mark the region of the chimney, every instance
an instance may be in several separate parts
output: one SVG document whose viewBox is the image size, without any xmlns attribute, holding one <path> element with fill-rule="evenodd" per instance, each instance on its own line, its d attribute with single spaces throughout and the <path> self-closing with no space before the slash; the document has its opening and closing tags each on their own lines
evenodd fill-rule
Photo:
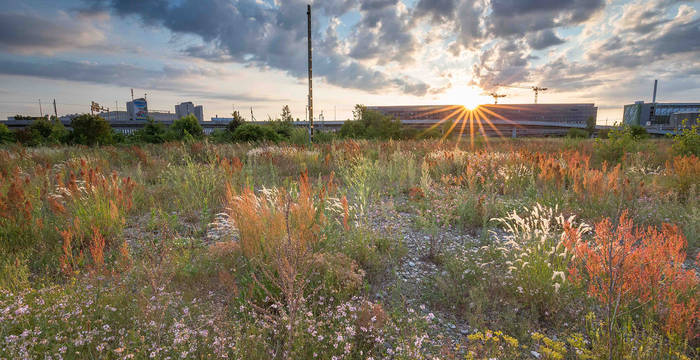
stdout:
<svg viewBox="0 0 700 360">
<path fill-rule="evenodd" d="M 656 102 L 657 92 L 658 80 L 655 80 L 653 94 L 653 98 L 652 103 L 655 104 Z"/>
</svg>

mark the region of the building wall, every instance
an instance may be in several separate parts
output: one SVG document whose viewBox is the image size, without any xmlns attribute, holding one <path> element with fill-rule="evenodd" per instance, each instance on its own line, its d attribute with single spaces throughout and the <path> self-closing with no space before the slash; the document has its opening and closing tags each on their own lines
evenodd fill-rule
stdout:
<svg viewBox="0 0 700 360">
<path fill-rule="evenodd" d="M 629 125 L 639 125 L 643 126 L 652 125 L 663 125 L 674 126 L 679 124 L 674 124 L 672 118 L 673 114 L 680 113 L 687 113 L 700 112 L 700 103 L 646 103 L 639 101 L 634 104 L 624 105 L 623 123 Z"/>
<path fill-rule="evenodd" d="M 474 116 L 481 119 L 495 119 L 516 121 L 532 121 L 559 122 L 579 124 L 585 124 L 589 117 L 597 118 L 597 108 L 592 104 L 500 104 L 498 105 L 482 105 L 474 111 Z M 456 120 L 461 117 L 469 117 L 462 106 L 456 105 L 441 105 L 437 106 L 372 106 L 367 109 L 379 111 L 387 115 L 391 115 L 401 120 L 433 120 L 452 119 Z"/>
<path fill-rule="evenodd" d="M 109 122 L 120 121 L 126 121 L 130 120 L 128 111 L 112 111 L 110 112 L 103 112 L 98 114 L 98 116 L 102 117 L 104 119 Z"/>
<path fill-rule="evenodd" d="M 200 106 L 196 106 L 191 102 L 184 102 L 178 105 L 175 105 L 176 112 L 177 118 L 181 118 L 191 114 L 195 116 L 200 122 L 204 121 L 203 110 L 203 106 L 199 105 Z"/>
<path fill-rule="evenodd" d="M 675 113 L 670 116 L 669 126 L 677 127 L 682 126 L 684 121 L 686 122 L 685 126 L 689 127 L 695 125 L 700 125 L 700 112 L 683 112 L 681 113 Z"/>
<path fill-rule="evenodd" d="M 197 118 L 199 122 L 203 122 L 204 120 L 203 110 L 203 106 L 200 105 L 195 107 L 194 112 L 195 117 Z"/>
<path fill-rule="evenodd" d="M 172 113 L 153 112 L 149 112 L 149 117 L 158 122 L 164 122 L 169 121 L 171 122 L 179 118 L 176 114 Z"/>
</svg>

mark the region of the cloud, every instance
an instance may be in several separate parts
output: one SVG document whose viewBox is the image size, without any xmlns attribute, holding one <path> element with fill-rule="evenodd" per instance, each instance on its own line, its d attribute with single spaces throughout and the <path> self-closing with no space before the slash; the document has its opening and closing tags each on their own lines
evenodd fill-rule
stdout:
<svg viewBox="0 0 700 360">
<path fill-rule="evenodd" d="M 370 0 L 362 3 L 360 8 L 361 20 L 355 25 L 349 40 L 351 44 L 350 56 L 356 59 L 363 60 L 375 59 L 380 65 L 392 61 L 399 63 L 405 63 L 413 61 L 413 56 L 417 47 L 417 41 L 412 31 L 409 13 L 398 0 Z"/>
<path fill-rule="evenodd" d="M 166 90 L 170 90 L 174 88 L 166 85 L 189 76 L 214 76 L 213 72 L 202 69 L 185 69 L 166 66 L 158 70 L 153 70 L 126 64 L 105 64 L 90 62 L 81 62 L 61 60 L 42 62 L 37 62 L 10 60 L 0 60 L 0 74 L 9 75 L 28 76 L 51 79 L 85 82 L 101 84 L 105 83 L 128 87 L 138 84 L 143 87 Z"/>
<path fill-rule="evenodd" d="M 445 38 L 451 38 L 456 32 L 456 40 L 451 47 L 452 53 L 457 54 L 463 49 L 474 50 L 491 40 L 517 40 L 528 36 L 528 43 L 540 49 L 563 43 L 563 40 L 555 36 L 553 30 L 559 28 L 576 26 L 591 19 L 605 7 L 606 0 L 444 0 L 421 0 L 416 4 L 414 15 L 416 19 L 429 19 L 432 24 L 446 27 L 451 30 L 444 33 Z"/>
<path fill-rule="evenodd" d="M 3 12 L 0 15 L 0 49 L 10 52 L 25 54 L 36 53 L 50 55 L 58 51 L 79 48 L 87 48 L 101 43 L 105 38 L 102 32 L 87 22 L 68 18 L 59 13 L 58 16 L 49 19 L 30 14 Z"/>
<path fill-rule="evenodd" d="M 530 32 L 577 25 L 589 19 L 605 6 L 605 0 L 493 0 L 491 4 L 492 12 L 489 17 L 488 24 L 489 31 L 497 36 L 506 36 L 522 34 Z"/>
<path fill-rule="evenodd" d="M 528 43 L 531 48 L 537 50 L 541 50 L 552 46 L 559 45 L 565 42 L 565 41 L 557 36 L 551 29 L 547 29 L 535 33 L 529 34 L 526 38 Z"/>
<path fill-rule="evenodd" d="M 585 60 L 598 64 L 598 68 L 602 70 L 624 67 L 629 68 L 635 68 L 678 56 L 687 56 L 687 62 L 695 67 L 700 67 L 700 40 L 700 20 L 696 16 L 696 10 L 681 4 L 674 18 L 660 17 L 655 20 L 656 25 L 644 34 L 640 34 L 641 28 L 637 27 L 630 28 L 627 23 L 622 23 L 615 29 L 615 35 L 596 44 L 585 56 Z M 623 17 L 636 10 L 636 7 L 626 7 Z M 654 3 L 659 5 L 668 1 L 661 0 Z"/>
<path fill-rule="evenodd" d="M 479 60 L 473 67 L 472 73 L 473 77 L 472 83 L 487 91 L 493 90 L 500 85 L 508 85 L 523 82 L 528 80 L 530 76 L 529 62 L 530 58 L 527 47 L 521 39 L 520 41 L 505 41 L 497 43 L 495 46 L 485 51 L 480 55 Z"/>
<path fill-rule="evenodd" d="M 109 9 L 119 16 L 137 16 L 144 24 L 162 26 L 177 34 L 192 34 L 200 37 L 208 46 L 212 45 L 218 51 L 208 51 L 202 47 L 191 47 L 184 50 L 187 54 L 217 61 L 233 61 L 265 68 L 280 69 L 297 78 L 303 78 L 306 74 L 306 2 L 302 0 L 288 0 L 271 3 L 254 0 L 241 0 L 234 2 L 222 0 L 185 0 L 174 2 L 163 0 L 121 0 L 101 1 L 90 1 L 90 8 Z M 422 95 L 422 88 L 428 86 L 416 80 L 407 80 L 399 76 L 391 76 L 348 58 L 340 45 L 324 39 L 316 21 L 314 25 L 315 63 L 314 74 L 335 85 L 373 91 L 396 88 L 409 94 Z M 391 20 L 382 19 L 380 25 L 377 19 L 381 16 L 390 16 L 392 7 L 396 0 L 373 0 L 361 2 L 360 10 L 365 13 L 365 24 L 378 23 L 379 43 L 387 47 L 392 60 L 399 59 L 398 54 L 409 49 L 412 45 L 410 37 L 402 33 L 404 20 L 395 15 Z M 328 16 L 338 16 L 359 5 L 357 1 L 337 0 L 327 1 L 319 1 L 319 12 Z M 377 54 L 377 48 L 370 48 L 363 53 L 359 48 L 355 54 L 358 58 L 367 59 Z M 367 35 L 357 29 L 358 38 Z M 364 84 L 361 80 L 374 80 Z"/>
<path fill-rule="evenodd" d="M 38 62 L 7 60 L 0 60 L 0 75 L 26 76 L 57 80 L 73 81 L 100 84 L 109 84 L 126 87 L 132 87 L 137 86 L 150 89 L 175 92 L 185 97 L 195 97 L 216 100 L 231 100 L 247 102 L 272 102 L 287 101 L 287 99 L 247 94 L 222 94 L 206 90 L 196 90 L 188 80 L 199 77 L 220 77 L 225 74 L 212 70 L 199 67 L 184 68 L 165 66 L 159 69 L 148 69 L 126 64 L 106 64 L 100 63 L 67 61 L 63 60 L 43 62 Z"/>
<path fill-rule="evenodd" d="M 420 0 L 415 7 L 415 16 L 419 18 L 424 17 L 429 17 L 433 24 L 439 24 L 448 21 L 453 20 L 455 16 L 455 12 L 457 8 L 458 0 Z"/>
</svg>

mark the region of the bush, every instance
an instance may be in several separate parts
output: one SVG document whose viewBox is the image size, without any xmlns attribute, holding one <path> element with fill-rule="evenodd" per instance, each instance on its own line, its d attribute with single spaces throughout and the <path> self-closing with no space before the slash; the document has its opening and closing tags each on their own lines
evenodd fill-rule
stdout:
<svg viewBox="0 0 700 360">
<path fill-rule="evenodd" d="M 319 131 L 314 133 L 314 142 L 317 143 L 329 143 L 334 141 L 337 137 L 335 132 L 329 131 Z"/>
<path fill-rule="evenodd" d="M 633 139 L 637 140 L 648 139 L 650 136 L 645 128 L 639 125 L 632 125 L 626 130 L 628 130 Z"/>
<path fill-rule="evenodd" d="M 198 120 L 195 116 L 190 114 L 180 119 L 175 120 L 169 130 L 168 138 L 174 140 L 186 140 L 190 138 L 196 139 L 200 139 L 204 137 L 203 129 Z"/>
<path fill-rule="evenodd" d="M 267 125 L 273 130 L 280 135 L 281 138 L 286 139 L 290 138 L 295 128 L 291 122 L 286 122 L 278 120 L 270 120 Z"/>
<path fill-rule="evenodd" d="M 683 122 L 684 127 L 681 133 L 673 136 L 673 141 L 672 150 L 678 155 L 691 155 L 700 156 L 700 128 L 697 124 L 692 126 L 691 128 L 686 127 L 686 121 Z"/>
<path fill-rule="evenodd" d="M 228 123 L 226 131 L 233 133 L 238 127 L 244 123 L 244 120 L 238 111 L 234 111 L 233 115 L 232 113 L 233 119 Z"/>
<path fill-rule="evenodd" d="M 70 136 L 70 143 L 79 144 L 92 146 L 97 145 L 107 145 L 113 143 L 112 130 L 110 124 L 102 118 L 96 115 L 84 114 L 73 119 L 71 123 L 73 130 Z"/>
<path fill-rule="evenodd" d="M 266 141 L 277 142 L 281 140 L 281 136 L 276 132 L 272 128 L 255 124 L 243 124 L 234 131 L 232 135 L 232 140 L 240 142 L 259 142 Z"/>
<path fill-rule="evenodd" d="M 586 130 L 589 134 L 593 134 L 595 132 L 596 124 L 596 119 L 592 116 L 591 116 L 587 118 L 586 123 Z"/>
<path fill-rule="evenodd" d="M 401 136 L 401 124 L 399 120 L 391 116 L 385 115 L 377 111 L 369 110 L 365 107 L 361 105 L 356 105 L 354 112 L 354 120 L 345 122 L 339 131 L 339 135 L 343 137 L 352 138 L 383 139 L 399 139 Z"/>
<path fill-rule="evenodd" d="M 31 125 L 18 131 L 14 135 L 15 139 L 26 146 L 34 146 L 52 144 L 58 144 L 62 142 L 66 142 L 68 139 L 69 132 L 59 121 L 51 122 L 45 118 L 37 118 Z"/>
<path fill-rule="evenodd" d="M 616 335 L 620 318 L 630 316 L 632 312 L 642 313 L 646 321 L 663 325 L 665 333 L 691 339 L 697 336 L 695 325 L 698 319 L 697 315 L 700 310 L 698 299 L 699 282 L 694 270 L 682 268 L 686 258 L 686 240 L 679 228 L 665 223 L 659 231 L 653 227 L 637 229 L 624 211 L 615 226 L 608 217 L 595 225 L 595 235 L 589 239 L 567 225 L 563 239 L 568 249 L 575 257 L 569 272 L 574 283 L 586 284 L 589 296 L 597 301 L 605 313 L 606 330 L 609 341 L 610 359 L 621 341 Z"/>
<path fill-rule="evenodd" d="M 155 121 L 151 118 L 149 118 L 148 122 L 143 128 L 139 130 L 134 133 L 134 138 L 137 142 L 148 143 L 152 143 L 157 144 L 164 143 L 166 139 L 166 128 L 164 124 Z"/>
<path fill-rule="evenodd" d="M 233 142 L 232 133 L 227 130 L 221 130 L 217 129 L 212 132 L 209 136 L 210 141 L 217 144 L 228 143 Z"/>
<path fill-rule="evenodd" d="M 0 144 L 13 142 L 14 140 L 14 135 L 5 124 L 0 124 Z"/>
<path fill-rule="evenodd" d="M 576 128 L 570 128 L 567 133 L 567 138 L 588 138 L 589 136 L 589 132 L 585 130 Z"/>
<path fill-rule="evenodd" d="M 635 152 L 638 150 L 638 142 L 649 137 L 649 135 L 643 127 L 635 126 L 624 126 L 620 128 L 608 130 L 607 139 L 596 139 L 595 148 L 597 155 L 603 160 L 613 163 L 619 162 L 626 153 Z"/>
</svg>

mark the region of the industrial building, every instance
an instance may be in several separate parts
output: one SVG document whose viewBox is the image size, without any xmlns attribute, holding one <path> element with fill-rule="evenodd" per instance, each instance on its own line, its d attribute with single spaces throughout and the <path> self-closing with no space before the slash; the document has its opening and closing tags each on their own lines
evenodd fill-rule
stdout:
<svg viewBox="0 0 700 360">
<path fill-rule="evenodd" d="M 178 105 L 175 105 L 175 110 L 177 118 L 182 118 L 191 114 L 195 116 L 200 122 L 204 121 L 203 106 L 200 105 L 196 106 L 191 102 L 184 102 Z"/>
<path fill-rule="evenodd" d="M 593 104 L 500 104 L 496 105 L 481 105 L 473 111 L 477 118 L 485 120 L 519 122 L 546 122 L 585 125 L 589 118 L 597 119 L 597 107 Z M 456 120 L 460 117 L 468 116 L 460 105 L 426 105 L 424 106 L 371 106 L 367 109 L 378 111 L 386 115 L 390 115 L 402 121 L 407 120 L 434 120 L 435 122 L 446 119 Z"/>
<path fill-rule="evenodd" d="M 655 126 L 677 128 L 682 125 L 683 120 L 688 119 L 688 126 L 698 122 L 698 118 L 697 114 L 700 113 L 700 103 L 646 103 L 643 101 L 638 101 L 633 104 L 624 106 L 623 123 L 628 125 Z"/>
</svg>

